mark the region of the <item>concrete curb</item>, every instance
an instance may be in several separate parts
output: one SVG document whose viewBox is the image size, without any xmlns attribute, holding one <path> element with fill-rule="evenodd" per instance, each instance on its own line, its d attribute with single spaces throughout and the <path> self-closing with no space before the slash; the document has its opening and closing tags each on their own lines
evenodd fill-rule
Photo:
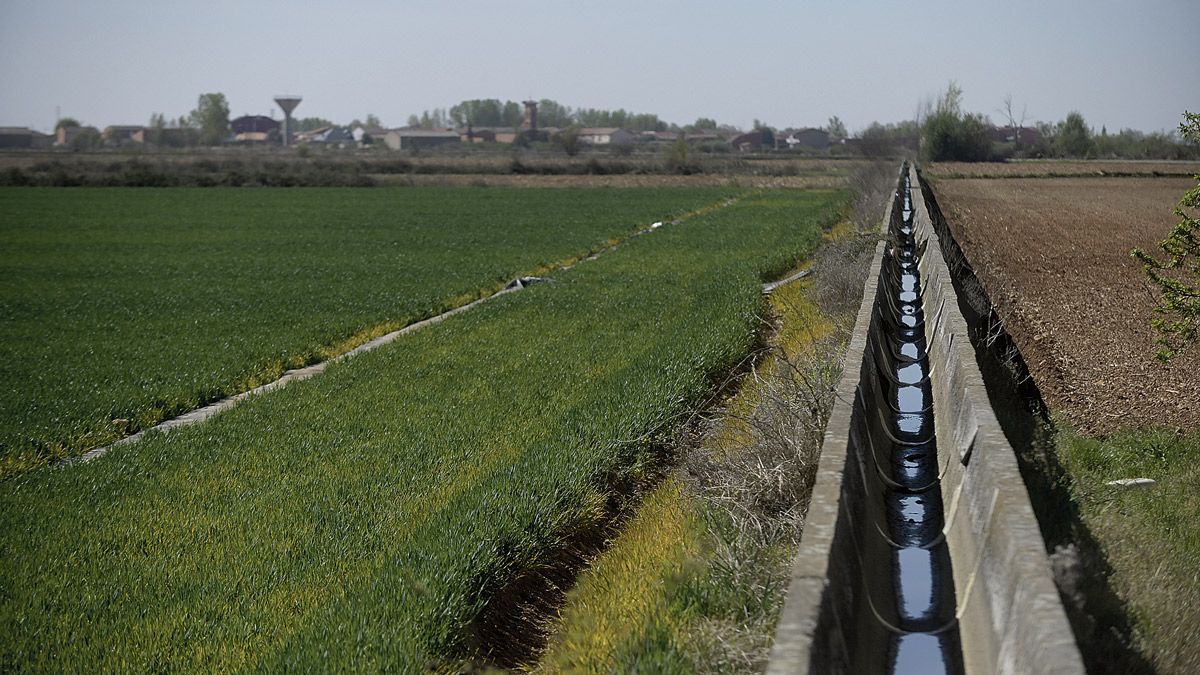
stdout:
<svg viewBox="0 0 1200 675">
<path fill-rule="evenodd" d="M 954 287 L 923 196 L 913 200 L 918 237 L 928 246 L 919 266 L 926 284 L 925 311 L 929 318 L 928 347 L 932 366 L 935 417 L 939 442 L 943 497 L 947 506 L 946 533 L 955 567 L 955 582 L 964 660 L 967 673 L 1084 673 L 1082 660 L 1055 585 L 1044 544 L 1015 455 L 992 410 Z M 915 168 L 908 169 L 913 188 L 921 185 Z"/>
<path fill-rule="evenodd" d="M 857 477 L 851 463 L 855 401 L 862 377 L 867 347 L 867 337 L 872 321 L 886 242 L 879 241 L 864 284 L 863 297 L 845 357 L 842 377 L 837 388 L 835 403 L 826 426 L 816 477 L 805 522 L 799 551 L 794 561 L 792 579 L 776 630 L 774 644 L 766 672 L 770 675 L 797 673 L 823 672 L 819 664 L 838 664 L 843 671 L 851 661 L 843 621 L 851 620 L 846 609 L 854 606 L 859 579 L 863 574 L 848 536 L 862 500 L 853 497 L 861 486 L 857 481 L 853 490 L 842 484 Z M 896 204 L 893 200 L 888 203 L 883 222 L 885 230 L 895 215 Z"/>
</svg>

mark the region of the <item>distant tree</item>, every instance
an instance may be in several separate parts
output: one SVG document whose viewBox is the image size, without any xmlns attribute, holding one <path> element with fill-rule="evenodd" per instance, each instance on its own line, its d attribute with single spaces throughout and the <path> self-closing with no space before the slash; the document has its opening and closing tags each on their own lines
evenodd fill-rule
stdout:
<svg viewBox="0 0 1200 675">
<path fill-rule="evenodd" d="M 999 110 L 1004 116 L 1008 123 L 1008 126 L 1014 130 L 1014 142 L 1018 149 L 1022 146 L 1021 132 L 1025 123 L 1027 111 L 1023 106 L 1020 118 L 1016 116 L 1012 97 L 1011 93 L 1006 95 L 1002 106 Z"/>
<path fill-rule="evenodd" d="M 952 80 L 931 113 L 925 118 L 922 130 L 922 152 L 928 161 L 985 161 L 991 157 L 990 123 L 982 114 L 964 114 L 961 108 L 962 89 Z"/>
<path fill-rule="evenodd" d="M 152 113 L 145 135 L 145 141 L 152 145 L 163 145 L 166 132 L 167 124 L 165 117 L 162 113 Z"/>
<path fill-rule="evenodd" d="M 102 142 L 100 134 L 95 128 L 89 127 L 82 127 L 70 138 L 69 147 L 73 150 L 83 150 L 95 148 L 100 146 Z"/>
<path fill-rule="evenodd" d="M 302 132 L 311 131 L 326 127 L 333 126 L 333 122 L 327 119 L 318 117 L 306 117 L 295 122 L 295 129 Z"/>
<path fill-rule="evenodd" d="M 827 133 L 833 138 L 838 139 L 848 138 L 848 133 L 846 127 L 837 115 L 829 118 L 826 129 Z"/>
<path fill-rule="evenodd" d="M 581 108 L 576 111 L 577 117 L 580 124 L 585 127 L 608 127 L 613 126 L 613 112 L 591 108 Z"/>
<path fill-rule="evenodd" d="M 557 133 L 554 139 L 557 144 L 560 145 L 568 156 L 576 156 L 581 148 L 580 133 L 580 127 L 577 125 L 571 125 Z"/>
<path fill-rule="evenodd" d="M 65 117 L 58 120 L 55 127 L 56 131 L 61 128 L 70 128 L 83 126 L 75 118 L 69 117 Z"/>
<path fill-rule="evenodd" d="M 200 130 L 199 143 L 206 145 L 219 145 L 226 140 L 230 132 L 229 105 L 223 93 L 206 93 L 199 96 L 197 108 L 190 114 L 190 122 Z"/>
<path fill-rule="evenodd" d="M 663 163 L 667 171 L 679 174 L 693 174 L 697 169 L 692 157 L 691 149 L 685 137 L 681 135 L 675 142 L 665 148 L 663 152 Z"/>
<path fill-rule="evenodd" d="M 450 107 L 447 115 L 455 126 L 465 126 L 469 124 L 475 126 L 490 127 L 505 126 L 504 115 L 504 105 L 497 99 L 477 99 L 463 101 L 456 105 Z M 519 118 L 517 121 L 506 126 L 514 126 L 519 123 Z M 421 126 L 426 126 L 424 116 Z"/>
<path fill-rule="evenodd" d="M 1197 184 L 1183 196 L 1174 212 L 1181 220 L 1158 246 L 1166 255 L 1165 261 L 1155 258 L 1140 249 L 1134 249 L 1131 254 L 1142 263 L 1145 273 L 1158 290 L 1159 298 L 1155 312 L 1159 315 L 1150 322 L 1159 334 L 1155 342 L 1160 346 L 1156 356 L 1164 362 L 1200 340 L 1200 217 L 1200 175 L 1196 175 Z M 1200 115 L 1184 111 L 1185 121 L 1180 124 L 1179 131 L 1187 142 L 1200 146 Z"/>
<path fill-rule="evenodd" d="M 877 122 L 873 122 L 869 127 L 859 134 L 859 146 L 862 153 L 869 157 L 882 157 L 890 153 L 894 146 L 887 128 Z"/>
<path fill-rule="evenodd" d="M 1058 128 L 1055 143 L 1055 149 L 1060 156 L 1069 157 L 1087 157 L 1093 148 L 1093 143 L 1090 130 L 1087 126 L 1082 114 L 1076 111 L 1072 111 Z"/>
<path fill-rule="evenodd" d="M 452 122 L 449 112 L 445 109 L 435 109 L 431 110 L 424 110 L 418 119 L 415 115 L 409 117 L 409 126 L 430 129 L 449 127 Z"/>
<path fill-rule="evenodd" d="M 554 127 L 563 128 L 568 127 L 576 123 L 573 111 L 569 106 L 562 105 L 556 101 L 549 99 L 543 99 L 539 101 L 538 115 L 539 117 L 539 125 L 547 127 Z"/>
<path fill-rule="evenodd" d="M 582 125 L 588 127 L 606 127 L 621 128 L 636 131 L 659 131 L 668 129 L 668 125 L 655 114 L 645 113 L 636 113 L 622 109 L 611 110 L 597 109 L 578 109 L 575 115 L 578 122 Z"/>
<path fill-rule="evenodd" d="M 627 120 L 624 128 L 634 131 L 664 131 L 670 127 L 665 121 L 661 120 L 657 114 L 645 113 L 631 114 Z"/>
<path fill-rule="evenodd" d="M 357 118 L 353 119 L 347 126 L 351 129 L 362 127 L 371 128 L 382 128 L 383 125 L 379 118 L 373 114 L 368 114 L 363 121 Z"/>
<path fill-rule="evenodd" d="M 714 130 L 719 126 L 715 119 L 702 117 L 699 117 L 690 127 L 696 130 L 707 129 Z"/>
<path fill-rule="evenodd" d="M 500 126 L 506 126 L 517 127 L 523 122 L 524 116 L 524 107 L 514 101 L 506 101 L 501 110 L 501 117 Z M 541 111 L 539 109 L 539 126 L 547 126 L 542 119 Z"/>
</svg>

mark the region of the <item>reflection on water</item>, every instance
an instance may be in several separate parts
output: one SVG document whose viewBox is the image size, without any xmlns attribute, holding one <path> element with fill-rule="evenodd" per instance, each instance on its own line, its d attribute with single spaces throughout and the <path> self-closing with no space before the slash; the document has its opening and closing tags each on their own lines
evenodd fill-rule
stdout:
<svg viewBox="0 0 1200 675">
<path fill-rule="evenodd" d="M 896 303 L 882 303 L 896 310 L 889 318 L 895 325 L 891 348 L 896 360 L 891 396 L 896 412 L 892 416 L 894 486 L 885 496 L 893 554 L 891 564 L 893 572 L 897 628 L 903 632 L 893 635 L 889 660 L 892 674 L 962 672 L 961 652 L 958 643 L 950 560 L 941 531 L 944 522 L 933 423 L 932 400 L 927 368 L 917 251 L 913 234 L 911 192 L 906 181 L 903 192 L 905 221 L 898 233 L 896 251 L 889 264 L 897 266 L 897 285 L 887 287 L 883 292 L 893 292 Z"/>
</svg>

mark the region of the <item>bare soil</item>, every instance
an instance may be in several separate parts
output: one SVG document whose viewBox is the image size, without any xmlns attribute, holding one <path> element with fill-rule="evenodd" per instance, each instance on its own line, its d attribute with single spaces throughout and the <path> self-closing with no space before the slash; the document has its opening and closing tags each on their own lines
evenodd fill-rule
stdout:
<svg viewBox="0 0 1200 675">
<path fill-rule="evenodd" d="M 925 167 L 925 175 L 930 178 L 991 178 L 1070 177 L 1113 177 L 1136 176 L 1163 177 L 1189 177 L 1200 172 L 1200 162 L 1193 161 L 1143 160 L 1015 160 L 1006 162 L 981 162 L 977 163 L 949 162 L 933 163 Z"/>
<path fill-rule="evenodd" d="M 1010 178 L 939 180 L 933 188 L 953 232 L 1022 353 L 1047 404 L 1084 435 L 1103 435 L 1125 428 L 1200 428 L 1200 347 L 1195 347 L 1164 365 L 1155 359 L 1155 333 L 1149 325 L 1157 299 L 1139 264 L 1129 254 L 1136 247 L 1157 252 L 1156 245 L 1179 219 L 1172 212 L 1182 194 L 1196 183 L 1186 178 Z"/>
</svg>

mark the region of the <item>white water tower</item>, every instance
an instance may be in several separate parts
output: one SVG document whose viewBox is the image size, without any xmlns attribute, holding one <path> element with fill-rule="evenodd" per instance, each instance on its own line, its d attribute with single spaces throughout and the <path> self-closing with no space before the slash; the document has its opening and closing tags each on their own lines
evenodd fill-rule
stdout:
<svg viewBox="0 0 1200 675">
<path fill-rule="evenodd" d="M 283 143 L 285 147 L 291 145 L 292 129 L 292 118 L 291 113 L 300 104 L 302 96 L 296 95 L 281 95 L 274 98 L 275 102 L 280 106 L 284 113 L 285 118 L 284 122 Z"/>
</svg>

